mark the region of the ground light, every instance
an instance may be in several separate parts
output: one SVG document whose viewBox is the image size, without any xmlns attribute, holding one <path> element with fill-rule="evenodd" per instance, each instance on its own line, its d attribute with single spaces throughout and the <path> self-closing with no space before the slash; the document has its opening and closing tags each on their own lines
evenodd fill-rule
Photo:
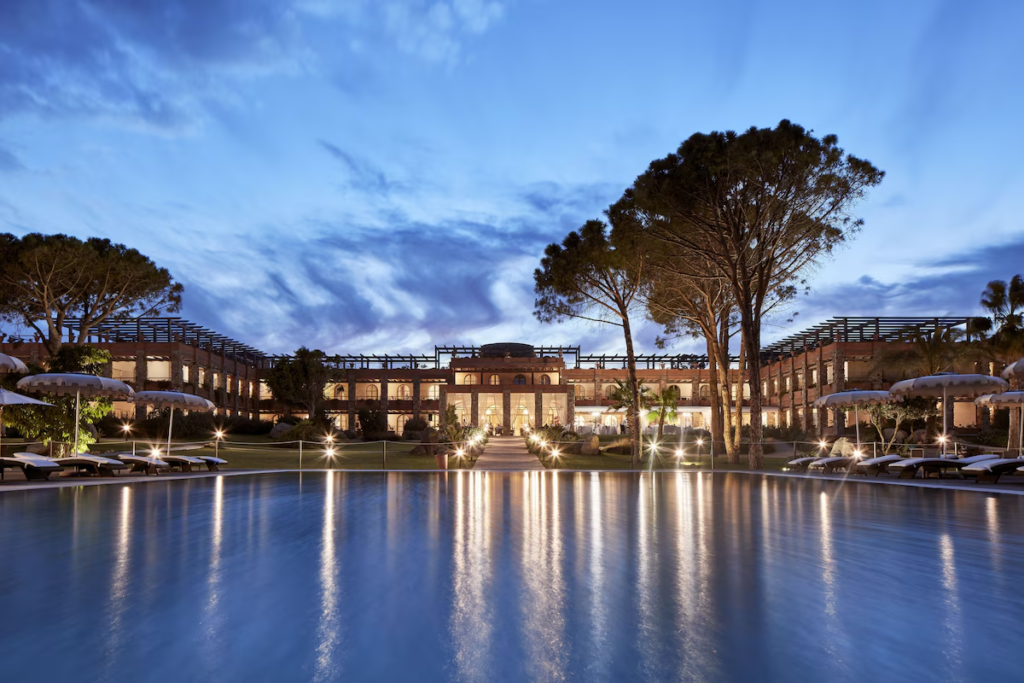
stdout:
<svg viewBox="0 0 1024 683">
<path fill-rule="evenodd" d="M 220 441 L 224 438 L 224 432 L 219 429 L 214 432 L 215 440 L 215 457 L 219 457 L 219 445 Z"/>
<path fill-rule="evenodd" d="M 325 455 L 330 461 L 330 468 L 334 469 L 333 468 L 333 459 L 335 455 L 335 449 L 329 446 L 325 450 Z"/>
</svg>

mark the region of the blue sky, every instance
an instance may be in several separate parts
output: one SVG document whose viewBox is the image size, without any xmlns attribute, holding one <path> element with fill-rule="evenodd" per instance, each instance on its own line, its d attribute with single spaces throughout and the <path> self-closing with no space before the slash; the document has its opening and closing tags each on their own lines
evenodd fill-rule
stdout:
<svg viewBox="0 0 1024 683">
<path fill-rule="evenodd" d="M 268 351 L 287 352 L 302 344 L 340 352 L 420 351 L 439 343 L 580 343 L 592 351 L 622 348 L 618 330 L 582 325 L 540 326 L 532 317 L 532 274 L 544 246 L 601 213 L 652 159 L 666 155 L 693 132 L 773 125 L 785 117 L 820 133 L 837 133 L 844 148 L 886 170 L 887 178 L 859 208 L 867 224 L 857 240 L 812 275 L 813 292 L 786 313 L 800 327 L 833 315 L 974 313 L 984 283 L 1024 271 L 1023 81 L 1024 2 L 907 0 L 850 3 L 723 1 L 713 3 L 516 0 L 6 0 L 0 4 L 0 230 L 105 236 L 141 249 L 186 285 L 184 316 Z M 641 348 L 651 349 L 656 328 L 643 329 Z M 781 336 L 788 324 L 781 318 L 765 337 Z"/>
</svg>

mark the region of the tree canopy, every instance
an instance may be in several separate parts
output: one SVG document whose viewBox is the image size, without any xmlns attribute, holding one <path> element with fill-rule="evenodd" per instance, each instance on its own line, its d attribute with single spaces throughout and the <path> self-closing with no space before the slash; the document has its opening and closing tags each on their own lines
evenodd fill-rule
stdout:
<svg viewBox="0 0 1024 683">
<path fill-rule="evenodd" d="M 8 233 L 0 234 L 0 317 L 32 328 L 41 336 L 51 356 L 61 348 L 65 324 L 71 319 L 77 320 L 75 332 L 79 340 L 86 338 L 97 324 L 113 318 L 128 318 L 177 312 L 180 308 L 183 286 L 172 279 L 170 273 L 136 250 L 106 239 L 94 238 L 83 240 L 65 235 L 47 235 L 32 233 L 20 238 Z"/>
<path fill-rule="evenodd" d="M 833 134 L 818 138 L 800 126 L 783 119 L 775 128 L 751 128 L 740 135 L 732 131 L 695 134 L 682 143 L 676 152 L 653 162 L 624 194 L 634 218 L 654 238 L 679 249 L 678 272 L 693 280 L 721 279 L 727 282 L 739 316 L 751 390 L 750 467 L 762 468 L 760 358 L 762 321 L 778 302 L 790 297 L 802 281 L 803 273 L 853 235 L 863 222 L 852 214 L 852 208 L 885 174 L 867 161 L 845 153 Z"/>
<path fill-rule="evenodd" d="M 577 231 L 570 232 L 560 244 L 554 243 L 547 246 L 539 268 L 535 270 L 535 316 L 543 323 L 559 322 L 571 318 L 618 326 L 622 329 L 626 346 L 628 381 L 633 397 L 628 408 L 631 431 L 633 465 L 637 465 L 639 454 L 639 414 L 635 407 L 640 402 L 630 315 L 641 305 L 640 292 L 644 282 L 644 268 L 634 244 L 627 240 L 615 241 L 608 225 L 599 220 L 589 220 Z"/>
<path fill-rule="evenodd" d="M 48 443 L 52 441 L 69 446 L 74 439 L 75 429 L 75 396 L 57 396 L 32 392 L 30 395 L 50 403 L 52 407 L 26 405 L 8 406 L 2 412 L 4 424 L 17 430 L 26 439 Z M 61 347 L 50 360 L 47 368 L 30 365 L 30 372 L 81 373 L 99 375 L 112 358 L 109 352 L 89 345 L 77 345 Z M 85 451 L 89 445 L 95 441 L 91 426 L 112 411 L 112 401 L 108 398 L 82 399 L 79 420 L 79 449 Z M 5 388 L 13 390 L 19 376 L 7 375 L 4 379 Z"/>
<path fill-rule="evenodd" d="M 296 351 L 294 357 L 278 361 L 266 375 L 265 380 L 275 399 L 279 400 L 286 405 L 300 408 L 306 411 L 310 420 L 320 420 L 325 398 L 325 389 L 333 374 L 332 369 L 325 363 L 327 356 L 321 351 L 302 347 Z"/>
</svg>

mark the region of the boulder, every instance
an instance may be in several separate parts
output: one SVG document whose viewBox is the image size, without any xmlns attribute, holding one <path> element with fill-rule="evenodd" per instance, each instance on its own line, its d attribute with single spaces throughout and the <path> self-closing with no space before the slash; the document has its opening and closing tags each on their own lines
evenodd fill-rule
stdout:
<svg viewBox="0 0 1024 683">
<path fill-rule="evenodd" d="M 283 422 L 275 424 L 269 433 L 269 438 L 274 439 L 281 439 L 294 425 Z"/>
<path fill-rule="evenodd" d="M 852 457 L 856 448 L 853 441 L 845 437 L 841 437 L 834 442 L 830 455 L 833 457 Z"/>
<path fill-rule="evenodd" d="M 591 435 L 584 443 L 581 448 L 581 454 L 586 455 L 600 455 L 600 441 L 597 435 Z"/>
</svg>

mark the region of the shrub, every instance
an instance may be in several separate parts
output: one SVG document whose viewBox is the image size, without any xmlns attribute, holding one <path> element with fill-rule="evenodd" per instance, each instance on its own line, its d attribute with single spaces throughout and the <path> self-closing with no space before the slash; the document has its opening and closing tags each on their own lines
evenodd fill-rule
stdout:
<svg viewBox="0 0 1024 683">
<path fill-rule="evenodd" d="M 287 441 L 297 441 L 322 442 L 325 440 L 326 432 L 320 424 L 310 420 L 302 420 L 290 429 L 282 436 L 282 440 Z"/>
</svg>

